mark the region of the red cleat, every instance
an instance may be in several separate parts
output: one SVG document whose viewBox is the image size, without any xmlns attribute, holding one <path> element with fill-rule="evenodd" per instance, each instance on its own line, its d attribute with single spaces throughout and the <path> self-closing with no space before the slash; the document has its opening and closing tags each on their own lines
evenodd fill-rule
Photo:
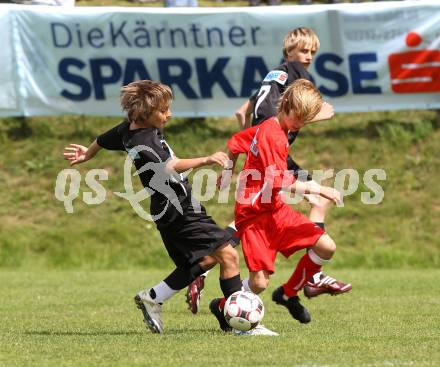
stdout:
<svg viewBox="0 0 440 367">
<path fill-rule="evenodd" d="M 188 286 L 186 296 L 186 302 L 188 303 L 188 307 L 190 311 L 194 314 L 197 314 L 200 302 L 201 296 L 204 286 L 204 276 L 199 276 Z"/>
<path fill-rule="evenodd" d="M 322 294 L 326 293 L 332 295 L 336 295 L 349 292 L 352 288 L 352 285 L 348 283 L 348 284 L 338 281 L 332 277 L 328 276 L 321 272 L 314 274 L 311 280 L 307 282 L 303 289 L 304 295 L 308 298 L 316 297 Z"/>
</svg>

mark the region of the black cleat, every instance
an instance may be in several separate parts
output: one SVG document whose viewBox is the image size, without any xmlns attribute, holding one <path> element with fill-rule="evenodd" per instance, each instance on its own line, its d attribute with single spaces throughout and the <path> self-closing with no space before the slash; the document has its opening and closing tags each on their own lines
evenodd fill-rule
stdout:
<svg viewBox="0 0 440 367">
<path fill-rule="evenodd" d="M 308 323 L 311 321 L 311 317 L 307 309 L 300 304 L 300 300 L 298 296 L 291 297 L 287 300 L 283 299 L 284 291 L 282 286 L 274 290 L 272 296 L 272 300 L 277 304 L 285 306 L 289 311 L 293 318 L 297 320 L 301 323 Z"/>
<path fill-rule="evenodd" d="M 228 332 L 232 331 L 232 327 L 228 324 L 224 316 L 223 312 L 219 307 L 221 299 L 220 298 L 216 298 L 211 301 L 209 306 L 210 310 L 218 320 L 220 327 L 223 331 Z"/>
</svg>

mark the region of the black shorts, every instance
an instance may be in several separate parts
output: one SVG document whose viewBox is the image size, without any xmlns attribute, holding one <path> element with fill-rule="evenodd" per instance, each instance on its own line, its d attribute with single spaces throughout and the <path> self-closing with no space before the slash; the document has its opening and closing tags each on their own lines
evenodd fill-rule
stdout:
<svg viewBox="0 0 440 367">
<path fill-rule="evenodd" d="M 307 171 L 301 169 L 299 166 L 289 155 L 287 159 L 287 165 L 288 169 L 295 177 L 299 181 L 303 182 L 312 181 L 312 177 L 309 175 Z"/>
<path fill-rule="evenodd" d="M 202 260 L 206 256 L 210 255 L 218 248 L 222 245 L 230 241 L 232 236 L 225 230 L 220 228 L 211 217 L 207 215 L 204 207 L 200 203 L 200 210 L 196 211 L 192 205 L 185 208 L 183 217 L 166 228 L 159 229 L 161 236 L 169 255 L 175 263 L 177 267 L 187 267 L 191 268 Z"/>
</svg>

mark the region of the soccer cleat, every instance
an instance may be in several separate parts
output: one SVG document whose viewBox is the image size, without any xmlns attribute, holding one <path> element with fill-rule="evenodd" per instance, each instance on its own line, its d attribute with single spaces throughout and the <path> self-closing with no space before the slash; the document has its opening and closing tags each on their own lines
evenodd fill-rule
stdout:
<svg viewBox="0 0 440 367">
<path fill-rule="evenodd" d="M 300 300 L 298 296 L 290 297 L 286 300 L 283 296 L 284 296 L 284 291 L 282 286 L 281 286 L 275 290 L 272 295 L 272 300 L 276 303 L 282 305 L 286 307 L 293 318 L 297 320 L 301 323 L 310 323 L 311 319 L 310 315 L 306 308 L 300 304 Z"/>
<path fill-rule="evenodd" d="M 303 289 L 304 295 L 308 298 L 316 297 L 322 294 L 326 293 L 334 296 L 340 294 L 348 292 L 352 289 L 352 285 L 343 283 L 338 281 L 332 277 L 328 276 L 321 272 L 314 274 L 310 281 L 307 282 Z"/>
<path fill-rule="evenodd" d="M 186 301 L 188 305 L 188 307 L 193 314 L 197 314 L 200 302 L 201 296 L 204 286 L 204 276 L 199 276 L 188 286 L 186 294 Z"/>
<path fill-rule="evenodd" d="M 161 319 L 161 304 L 156 303 L 151 297 L 148 289 L 140 292 L 135 296 L 134 300 L 137 306 L 137 308 L 141 310 L 144 318 L 144 322 L 151 332 L 156 333 L 162 334 L 164 332 L 163 323 Z"/>
<path fill-rule="evenodd" d="M 210 310 L 218 320 L 220 327 L 223 331 L 228 332 L 232 331 L 232 328 L 227 322 L 222 311 L 219 306 L 220 306 L 221 299 L 220 298 L 216 298 L 211 301 L 209 306 Z"/>
<path fill-rule="evenodd" d="M 279 334 L 271 330 L 260 324 L 261 325 L 258 325 L 254 328 L 248 331 L 242 331 L 235 329 L 233 330 L 233 334 L 236 336 L 248 335 L 267 336 L 279 336 Z"/>
</svg>

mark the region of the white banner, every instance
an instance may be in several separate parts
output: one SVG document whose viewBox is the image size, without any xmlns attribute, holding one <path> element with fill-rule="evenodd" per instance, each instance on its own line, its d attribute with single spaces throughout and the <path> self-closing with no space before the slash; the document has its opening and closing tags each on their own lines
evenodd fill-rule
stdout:
<svg viewBox="0 0 440 367">
<path fill-rule="evenodd" d="M 12 22 L 9 11 L 7 9 L 0 7 L 0 43 L 1 47 L 0 66 L 0 116 L 3 115 L 16 114 L 20 111 L 18 104 L 19 99 L 16 92 L 16 88 L 18 88 L 18 78 L 15 74 L 16 70 L 13 46 L 14 42 L 12 39 Z"/>
<path fill-rule="evenodd" d="M 321 45 L 310 70 L 322 94 L 334 105 L 337 112 L 425 108 L 440 108 L 440 2 L 436 0 L 305 6 L 288 6 L 245 8 L 128 8 L 81 7 L 73 8 L 13 5 L 0 5 L 0 40 L 2 52 L 0 58 L 0 116 L 17 115 L 51 115 L 62 114 L 121 115 L 119 100 L 121 86 L 138 79 L 160 80 L 173 88 L 175 99 L 172 109 L 175 116 L 232 116 L 235 109 L 257 89 L 268 70 L 280 64 L 282 57 L 282 39 L 290 29 L 302 26 L 312 27 L 320 38 Z"/>
</svg>

